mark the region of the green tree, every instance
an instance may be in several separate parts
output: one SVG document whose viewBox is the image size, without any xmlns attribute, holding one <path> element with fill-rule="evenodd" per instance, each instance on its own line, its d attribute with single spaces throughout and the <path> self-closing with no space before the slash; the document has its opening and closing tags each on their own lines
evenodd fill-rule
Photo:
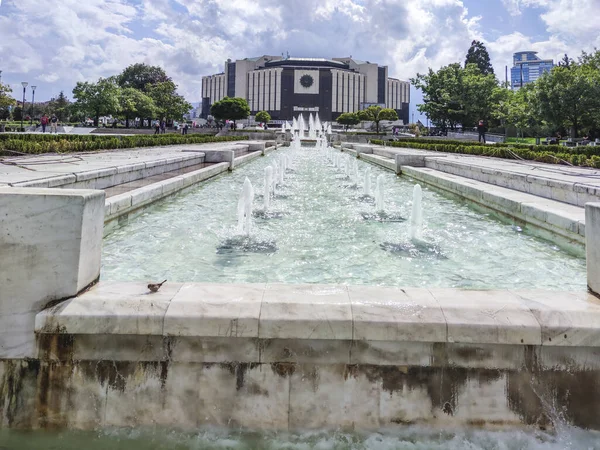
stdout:
<svg viewBox="0 0 600 450">
<path fill-rule="evenodd" d="M 148 118 L 153 117 L 156 113 L 156 107 L 152 98 L 137 89 L 130 87 L 127 87 L 120 89 L 119 100 L 122 115 L 125 119 L 127 128 L 129 128 L 129 123 L 130 119 L 139 118 Z"/>
<path fill-rule="evenodd" d="M 161 118 L 166 118 L 167 120 L 178 119 L 178 120 L 182 119 L 183 115 L 187 113 L 192 109 L 192 105 L 186 101 L 184 97 L 176 93 L 177 86 L 171 81 L 166 81 L 164 82 L 160 82 L 153 85 L 148 85 L 148 96 L 153 100 L 156 107 L 156 111 Z"/>
<path fill-rule="evenodd" d="M 217 121 L 230 120 L 235 121 L 247 118 L 250 114 L 250 109 L 248 103 L 244 98 L 236 97 L 225 97 L 211 106 L 211 114 Z"/>
<path fill-rule="evenodd" d="M 341 113 L 336 120 L 338 123 L 345 126 L 345 130 L 347 130 L 349 126 L 358 124 L 361 120 L 358 114 L 359 113 Z"/>
<path fill-rule="evenodd" d="M 493 68 L 491 64 L 489 54 L 485 46 L 482 42 L 477 40 L 473 40 L 469 49 L 466 56 L 465 63 L 465 68 L 470 64 L 475 64 L 479 70 L 482 75 L 487 75 L 494 74 Z"/>
<path fill-rule="evenodd" d="M 398 116 L 396 111 L 392 109 L 387 108 L 383 108 L 379 106 L 371 106 L 358 112 L 358 116 L 361 120 L 374 122 L 376 126 L 376 132 L 379 133 L 379 124 L 381 120 L 392 120 L 390 121 L 398 120 Z"/>
<path fill-rule="evenodd" d="M 581 126 L 593 126 L 596 120 L 600 115 L 600 71 L 596 70 L 591 66 L 586 64 L 571 64 L 571 67 L 556 67 L 550 72 L 545 74 L 537 80 L 535 84 L 539 108 L 540 118 L 558 128 L 565 127 L 571 129 L 571 136 L 576 137 Z"/>
<path fill-rule="evenodd" d="M 427 74 L 417 74 L 416 78 L 411 79 L 412 84 L 423 92 L 424 103 L 417 106 L 419 111 L 428 115 L 434 125 L 443 129 L 454 129 L 459 125 L 466 127 L 472 127 L 481 119 L 488 121 L 493 117 L 493 112 L 497 105 L 499 92 L 499 85 L 493 74 L 483 75 L 477 65 L 469 63 L 464 69 L 460 64 L 456 63 L 441 68 L 435 73 L 431 68 Z"/>
<path fill-rule="evenodd" d="M 20 106 L 15 106 L 12 110 L 12 117 L 14 121 L 20 121 L 24 118 L 23 115 L 22 107 Z"/>
<path fill-rule="evenodd" d="M 7 85 L 0 83 L 0 119 L 7 119 L 10 114 L 10 108 L 16 104 L 15 99 L 11 95 L 12 89 Z"/>
<path fill-rule="evenodd" d="M 416 106 L 419 111 L 427 115 L 433 124 L 445 131 L 448 127 L 453 130 L 457 125 L 462 123 L 464 118 L 463 95 L 463 84 L 462 79 L 464 72 L 463 68 L 457 62 L 441 68 L 435 73 L 430 67 L 427 74 L 419 74 L 410 80 L 412 84 L 423 92 L 423 97 L 424 103 Z"/>
<path fill-rule="evenodd" d="M 160 83 L 171 82 L 171 78 L 167 76 L 166 72 L 160 66 L 150 66 L 142 63 L 138 63 L 129 66 L 120 74 L 117 77 L 117 84 L 122 87 L 128 87 L 136 89 L 143 92 L 148 93 L 152 87 Z"/>
<path fill-rule="evenodd" d="M 261 123 L 265 123 L 265 124 L 271 121 L 271 117 L 269 113 L 265 111 L 259 111 L 255 116 L 255 121 Z"/>
<path fill-rule="evenodd" d="M 561 67 L 570 67 L 571 65 L 574 61 L 568 57 L 569 56 L 565 53 L 563 58 L 558 62 L 558 66 Z"/>
<path fill-rule="evenodd" d="M 530 83 L 515 91 L 499 88 L 501 96 L 499 94 L 497 105 L 494 112 L 494 117 L 501 120 L 508 125 L 512 125 L 516 127 L 521 137 L 523 137 L 523 130 L 526 128 L 532 128 L 538 125 L 538 115 L 536 109 L 535 89 L 534 84 Z"/>
<path fill-rule="evenodd" d="M 56 99 L 53 99 L 50 103 L 50 113 L 56 115 L 60 122 L 68 121 L 70 110 L 70 102 L 65 95 L 63 91 L 61 91 Z"/>
<path fill-rule="evenodd" d="M 475 64 L 467 64 L 460 79 L 460 83 L 459 87 L 461 92 L 460 96 L 461 100 L 463 115 L 461 122 L 464 128 L 473 127 L 481 120 L 489 121 L 492 117 L 492 113 L 498 100 L 495 97 L 498 93 L 499 84 L 493 74 L 484 75 Z"/>
<path fill-rule="evenodd" d="M 100 78 L 97 83 L 83 82 L 78 82 L 76 86 L 73 90 L 73 95 L 76 100 L 74 107 L 79 111 L 94 118 L 94 125 L 98 126 L 100 116 L 115 115 L 120 112 L 119 93 L 120 89 L 113 79 L 106 79 Z"/>
</svg>

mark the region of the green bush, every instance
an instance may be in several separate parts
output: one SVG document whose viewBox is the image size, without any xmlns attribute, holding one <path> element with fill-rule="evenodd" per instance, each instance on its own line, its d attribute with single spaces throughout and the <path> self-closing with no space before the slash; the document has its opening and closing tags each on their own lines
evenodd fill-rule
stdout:
<svg viewBox="0 0 600 450">
<path fill-rule="evenodd" d="M 373 144 L 404 148 L 411 148 L 423 150 L 472 155 L 487 156 L 510 159 L 520 159 L 555 164 L 570 164 L 578 166 L 586 166 L 600 168 L 600 147 L 589 146 L 575 147 L 523 145 L 496 144 L 492 146 L 481 145 L 477 142 L 452 140 L 410 139 L 403 139 L 391 142 L 373 139 L 369 142 Z"/>
<path fill-rule="evenodd" d="M 151 135 L 112 136 L 102 135 L 48 135 L 26 134 L 22 135 L 0 134 L 0 151 L 5 150 L 29 154 L 54 153 L 67 153 L 99 150 L 118 149 L 187 144 L 193 144 L 234 141 L 247 139 L 247 136 L 233 136 L 217 137 L 208 135 L 189 135 L 185 136 L 177 134 Z"/>
</svg>

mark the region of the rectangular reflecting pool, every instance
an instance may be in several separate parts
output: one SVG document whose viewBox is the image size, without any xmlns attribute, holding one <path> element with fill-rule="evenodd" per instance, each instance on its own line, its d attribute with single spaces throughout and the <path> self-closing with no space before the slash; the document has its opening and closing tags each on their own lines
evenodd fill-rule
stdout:
<svg viewBox="0 0 600 450">
<path fill-rule="evenodd" d="M 419 287 L 488 288 L 582 290 L 586 288 L 585 260 L 582 254 L 573 254 L 518 227 L 475 209 L 468 204 L 424 188 L 422 200 L 423 226 L 422 239 L 416 241 L 409 238 L 414 183 L 385 170 L 338 153 L 331 159 L 324 150 L 287 148 L 259 159 L 230 173 L 222 175 L 187 192 L 157 203 L 107 236 L 104 241 L 102 280 L 157 280 L 232 283 L 322 283 Z M 252 183 L 255 192 L 253 225 L 250 236 L 241 236 L 237 228 L 238 201 L 246 177 Z M 281 162 L 281 154 L 287 155 L 290 165 L 266 213 L 263 207 L 263 186 L 266 167 Z M 368 169 L 374 192 L 377 178 L 382 175 L 385 215 L 377 214 L 374 197 L 364 196 L 365 173 Z M 344 168 L 335 167 L 337 158 L 350 167 L 348 177 Z M 354 163 L 358 164 L 358 184 L 354 172 Z"/>
</svg>

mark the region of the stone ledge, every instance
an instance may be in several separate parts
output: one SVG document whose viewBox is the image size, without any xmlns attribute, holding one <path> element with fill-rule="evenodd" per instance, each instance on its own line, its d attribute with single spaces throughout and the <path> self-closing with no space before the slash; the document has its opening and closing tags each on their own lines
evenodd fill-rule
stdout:
<svg viewBox="0 0 600 450">
<path fill-rule="evenodd" d="M 378 287 L 319 285 L 223 285 L 188 283 L 184 284 L 168 283 L 156 294 L 150 294 L 144 283 L 111 283 L 101 282 L 86 293 L 41 312 L 36 317 L 36 333 L 155 335 L 195 337 L 243 337 L 247 338 L 371 342 L 409 342 L 600 347 L 600 300 L 585 292 L 519 291 L 475 291 L 452 289 L 382 288 Z"/>
<path fill-rule="evenodd" d="M 229 162 L 218 163 L 192 172 L 190 172 L 136 189 L 123 194 L 116 195 L 107 199 L 105 205 L 105 223 L 108 223 L 124 215 L 184 189 L 228 170 Z"/>
<path fill-rule="evenodd" d="M 403 173 L 417 180 L 431 185 L 435 187 L 461 196 L 485 207 L 524 221 L 536 227 L 580 244 L 585 242 L 585 212 L 583 208 L 571 205 L 502 187 L 487 184 L 483 182 L 437 171 L 429 168 L 416 168 L 403 166 Z"/>
</svg>

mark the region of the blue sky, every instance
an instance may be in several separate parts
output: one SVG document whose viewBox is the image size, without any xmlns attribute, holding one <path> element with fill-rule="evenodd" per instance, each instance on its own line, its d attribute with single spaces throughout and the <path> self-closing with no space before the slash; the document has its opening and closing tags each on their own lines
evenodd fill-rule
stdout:
<svg viewBox="0 0 600 450">
<path fill-rule="evenodd" d="M 46 100 L 62 91 L 69 97 L 76 82 L 116 74 L 129 64 L 141 62 L 163 66 L 178 84 L 181 92 L 192 102 L 200 100 L 201 76 L 222 71 L 225 59 L 288 52 L 293 56 L 320 57 L 349 56 L 388 65 L 391 76 L 407 79 L 431 67 L 435 69 L 453 62 L 462 62 L 472 39 L 485 41 L 497 74 L 503 80 L 505 65 L 511 65 L 512 52 L 533 49 L 545 58 L 559 59 L 566 51 L 572 57 L 600 46 L 600 0 L 313 0 L 62 0 L 41 8 L 39 0 L 2 0 L 0 8 L 0 68 L 3 82 L 11 85 L 16 96 L 21 96 L 21 80 L 37 86 L 36 100 Z M 415 111 L 422 97 L 413 91 L 410 110 Z"/>
</svg>

